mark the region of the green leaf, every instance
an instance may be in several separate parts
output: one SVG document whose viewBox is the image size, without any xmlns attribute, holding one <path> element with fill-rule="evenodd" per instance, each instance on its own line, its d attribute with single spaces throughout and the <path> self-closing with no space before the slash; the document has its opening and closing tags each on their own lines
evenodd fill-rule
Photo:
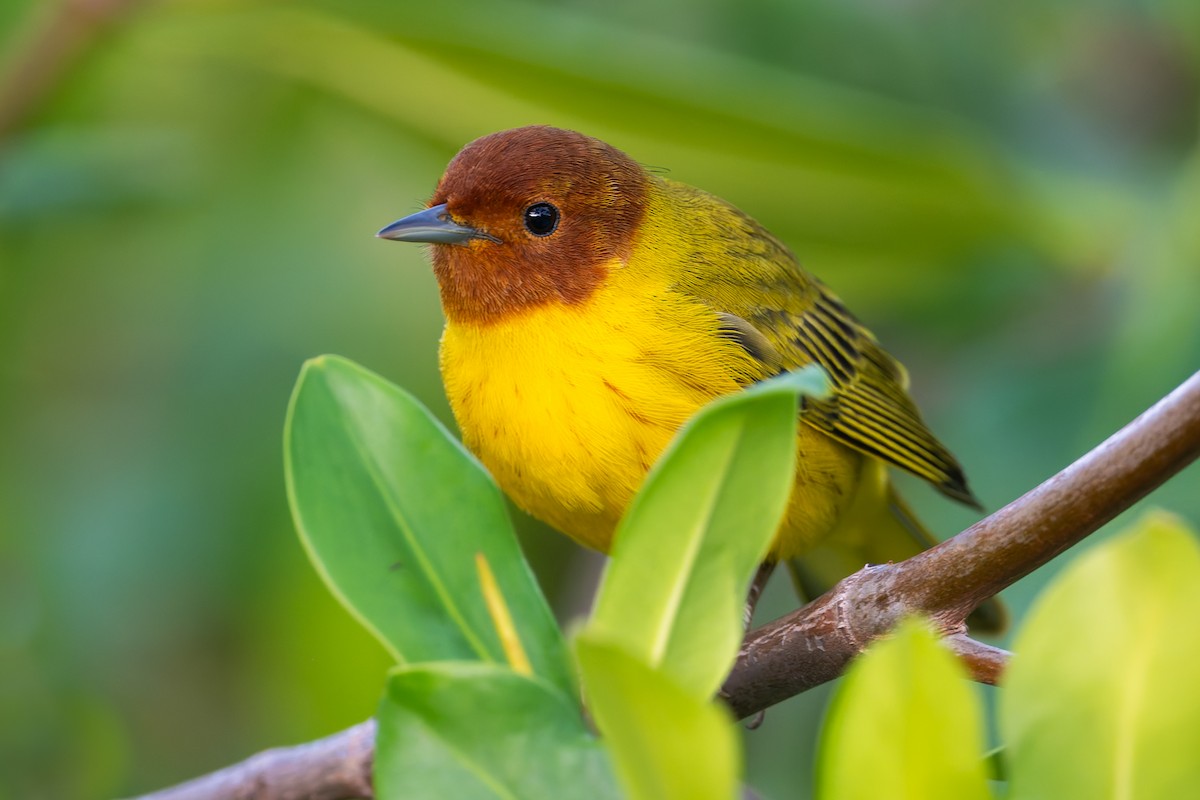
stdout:
<svg viewBox="0 0 1200 800">
<path fill-rule="evenodd" d="M 707 405 L 682 429 L 650 474 L 617 531 L 615 545 L 588 629 L 598 637 L 621 644 L 628 652 L 652 667 L 662 667 L 685 687 L 702 697 L 713 693 L 728 670 L 743 634 L 742 615 L 747 580 L 765 554 L 784 512 L 794 480 L 798 397 L 824 392 L 825 377 L 819 368 L 811 367 L 763 383 L 735 395 L 723 397 Z"/>
<path fill-rule="evenodd" d="M 332 592 L 401 662 L 466 659 L 504 663 L 507 657 L 481 589 L 475 555 L 483 554 L 514 621 L 517 637 L 536 674 L 569 693 L 573 682 L 563 639 L 515 540 L 501 495 L 485 471 L 414 398 L 378 376 L 346 360 L 327 356 L 306 363 L 293 396 L 284 437 L 288 492 L 295 523 L 310 558 Z"/>
<path fill-rule="evenodd" d="M 1147 516 L 1126 534 L 1097 547 L 1067 566 L 1036 603 L 1015 642 L 1016 656 L 1006 674 L 1000 701 L 1000 725 L 1007 744 L 1012 798 L 1178 798 L 1195 796 L 1200 781 L 1200 683 L 1196 679 L 1196 665 L 1200 663 L 1200 639 L 1195 632 L 1200 613 L 1200 547 L 1181 521 L 1161 512 Z"/>
<path fill-rule="evenodd" d="M 832 703 L 822 736 L 817 775 L 817 797 L 829 800 L 879 800 L 967 800 L 990 797 L 986 779 L 980 707 L 963 668 L 923 621 L 907 620 L 891 636 L 875 643 L 850 668 Z"/>
<path fill-rule="evenodd" d="M 399 668 L 390 676 L 387 693 L 379 708 L 374 779 L 379 799 L 534 800 L 606 799 L 619 797 L 606 752 L 585 728 L 577 707 L 555 688 L 502 667 L 476 663 L 450 662 Z"/>
<path fill-rule="evenodd" d="M 725 707 L 680 685 L 671 676 L 639 660 L 618 645 L 585 633 L 576 639 L 576 648 L 591 713 L 614 759 L 615 769 L 627 796 L 633 800 L 729 800 L 736 795 L 741 760 L 738 740 L 732 720 Z"/>
</svg>

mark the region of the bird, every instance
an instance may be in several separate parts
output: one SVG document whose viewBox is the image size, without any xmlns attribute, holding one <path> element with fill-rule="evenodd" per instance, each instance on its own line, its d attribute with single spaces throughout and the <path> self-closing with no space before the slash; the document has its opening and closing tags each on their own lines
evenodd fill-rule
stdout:
<svg viewBox="0 0 1200 800">
<path fill-rule="evenodd" d="M 611 144 L 578 132 L 539 124 L 489 134 L 466 144 L 450 162 L 425 208 L 390 224 L 376 234 L 382 239 L 428 244 L 445 320 L 439 358 L 445 390 L 464 443 L 517 506 L 587 547 L 608 553 L 619 521 L 651 467 L 683 424 L 707 402 L 776 375 L 814 363 L 826 370 L 833 391 L 825 400 L 804 402 L 798 426 L 795 482 L 785 515 L 752 586 L 746 618 L 776 564 L 787 563 L 801 599 L 811 599 L 863 565 L 900 561 L 936 543 L 892 485 L 891 468 L 914 474 L 953 500 L 981 509 L 958 461 L 928 428 L 908 391 L 908 374 L 836 295 L 799 263 L 793 252 L 752 217 L 716 196 L 651 171 Z M 971 628 L 986 632 L 1003 627 L 1003 611 L 993 599 L 974 612 Z"/>
</svg>

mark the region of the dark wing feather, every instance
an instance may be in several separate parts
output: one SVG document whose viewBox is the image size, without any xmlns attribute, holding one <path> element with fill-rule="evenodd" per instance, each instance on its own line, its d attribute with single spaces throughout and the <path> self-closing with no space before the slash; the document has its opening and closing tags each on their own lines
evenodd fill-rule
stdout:
<svg viewBox="0 0 1200 800">
<path fill-rule="evenodd" d="M 880 347 L 871 333 L 817 280 L 804 270 L 789 250 L 757 222 L 732 206 L 689 186 L 662 181 L 691 217 L 706 220 L 695 226 L 696 252 L 690 253 L 675 288 L 700 300 L 718 313 L 719 334 L 733 340 L 764 365 L 763 376 L 815 362 L 829 373 L 835 388 L 831 400 L 808 404 L 802 420 L 853 448 L 872 455 L 927 480 L 948 496 L 979 509 L 957 460 L 927 428 L 907 391 L 907 377 L 902 367 Z"/>
<path fill-rule="evenodd" d="M 961 467 L 949 450 L 928 430 L 906 389 L 907 377 L 902 367 L 878 345 L 873 336 L 846 310 L 839 301 L 814 279 L 814 289 L 809 307 L 801 313 L 772 312 L 761 321 L 777 326 L 774 333 L 787 339 L 798 363 L 818 363 L 829 373 L 835 389 L 832 400 L 808 404 L 803 420 L 850 446 L 870 454 L 925 479 L 952 498 L 977 508 L 979 504 L 968 487 Z"/>
</svg>

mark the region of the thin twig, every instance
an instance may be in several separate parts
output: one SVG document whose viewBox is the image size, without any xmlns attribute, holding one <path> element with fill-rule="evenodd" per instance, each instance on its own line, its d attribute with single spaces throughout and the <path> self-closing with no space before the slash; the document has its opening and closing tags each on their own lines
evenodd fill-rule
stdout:
<svg viewBox="0 0 1200 800">
<path fill-rule="evenodd" d="M 1081 540 L 1200 456 L 1200 376 L 1199 372 L 1133 422 L 1059 474 L 957 536 L 903 563 L 865 567 L 801 610 L 750 633 L 721 695 L 741 719 L 840 675 L 851 659 L 908 613 L 931 615 L 977 680 L 993 684 L 1000 676 L 1009 653 L 974 640 L 965 634 L 965 618 L 975 606 Z M 224 770 L 142 799 L 147 800 L 287 799 L 372 797 L 370 770 L 374 725 L 371 721 L 309 745 L 268 751 Z"/>
<path fill-rule="evenodd" d="M 977 641 L 964 634 L 954 634 L 946 637 L 944 641 L 967 668 L 973 679 L 978 682 L 990 685 L 997 685 L 1011 653 L 1006 650 Z"/>
</svg>

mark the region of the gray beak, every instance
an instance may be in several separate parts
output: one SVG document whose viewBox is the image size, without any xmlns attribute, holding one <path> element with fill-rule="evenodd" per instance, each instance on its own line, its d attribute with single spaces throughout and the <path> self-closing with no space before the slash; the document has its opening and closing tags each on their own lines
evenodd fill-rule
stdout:
<svg viewBox="0 0 1200 800">
<path fill-rule="evenodd" d="M 440 204 L 410 215 L 390 224 L 379 231 L 375 236 L 385 239 L 408 242 L 443 244 L 466 244 L 472 239 L 480 238 L 498 241 L 492 236 L 482 231 L 455 223 L 449 216 L 446 210 L 446 204 Z"/>
</svg>

